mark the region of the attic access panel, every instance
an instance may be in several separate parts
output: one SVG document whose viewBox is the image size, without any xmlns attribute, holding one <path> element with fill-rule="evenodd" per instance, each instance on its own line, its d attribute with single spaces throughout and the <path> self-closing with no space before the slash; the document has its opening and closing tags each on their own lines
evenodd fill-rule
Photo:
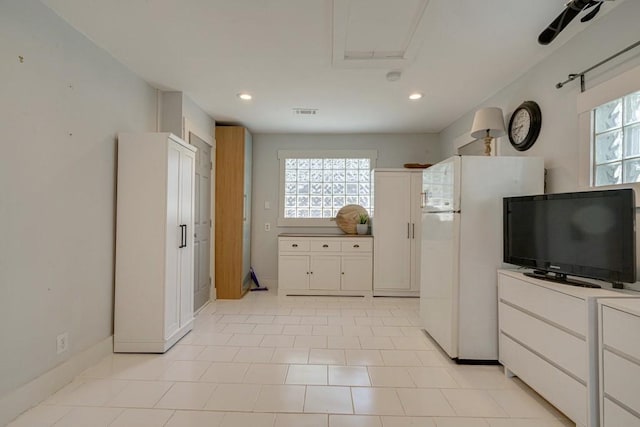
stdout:
<svg viewBox="0 0 640 427">
<path fill-rule="evenodd" d="M 423 42 L 426 31 L 424 16 L 429 0 L 404 0 L 400 3 L 396 0 L 333 0 L 333 66 L 341 68 L 390 68 L 406 66 L 416 57 Z"/>
</svg>

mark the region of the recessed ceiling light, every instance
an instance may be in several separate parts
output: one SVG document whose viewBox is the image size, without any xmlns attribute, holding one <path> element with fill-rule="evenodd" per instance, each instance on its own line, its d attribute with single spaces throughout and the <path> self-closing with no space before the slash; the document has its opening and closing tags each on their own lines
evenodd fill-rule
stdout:
<svg viewBox="0 0 640 427">
<path fill-rule="evenodd" d="M 250 100 L 252 99 L 252 95 L 248 93 L 239 93 L 237 94 L 238 98 L 239 98 L 243 100 Z"/>
<path fill-rule="evenodd" d="M 413 93 L 409 95 L 409 99 L 412 100 L 418 100 L 422 98 L 424 96 L 420 93 Z"/>
</svg>

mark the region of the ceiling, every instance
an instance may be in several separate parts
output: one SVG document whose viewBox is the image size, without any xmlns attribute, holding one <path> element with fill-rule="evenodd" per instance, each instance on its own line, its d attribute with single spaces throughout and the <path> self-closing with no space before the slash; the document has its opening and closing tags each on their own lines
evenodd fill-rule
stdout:
<svg viewBox="0 0 640 427">
<path fill-rule="evenodd" d="M 182 91 L 218 122 L 239 123 L 258 133 L 404 133 L 439 132 L 522 74 L 587 26 L 577 19 L 549 46 L 538 46 L 537 36 L 564 7 L 564 0 L 169 0 L 42 0 L 74 27 L 152 85 L 163 90 Z M 391 69 L 403 72 L 399 81 L 388 81 L 385 76 Z M 316 114 L 294 114 L 295 108 L 318 109 Z M 408 95 L 414 91 L 425 95 L 420 101 L 408 101 Z M 252 101 L 241 101 L 236 95 L 247 91 L 253 95 Z M 602 15 L 623 0 L 605 4 Z"/>
</svg>

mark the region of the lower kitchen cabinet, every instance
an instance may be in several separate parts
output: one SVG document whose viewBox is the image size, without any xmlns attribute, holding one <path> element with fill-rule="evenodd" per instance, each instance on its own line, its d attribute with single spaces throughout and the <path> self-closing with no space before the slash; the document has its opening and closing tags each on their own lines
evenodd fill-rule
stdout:
<svg viewBox="0 0 640 427">
<path fill-rule="evenodd" d="M 371 237 L 324 236 L 320 237 L 312 236 L 280 235 L 279 240 L 279 272 L 278 287 L 280 295 L 303 294 L 336 295 L 371 295 L 372 289 L 372 263 L 373 241 Z"/>
</svg>

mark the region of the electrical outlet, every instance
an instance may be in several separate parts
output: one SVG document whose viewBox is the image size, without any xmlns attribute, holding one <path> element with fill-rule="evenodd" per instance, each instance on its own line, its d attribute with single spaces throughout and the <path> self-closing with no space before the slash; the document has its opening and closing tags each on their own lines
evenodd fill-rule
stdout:
<svg viewBox="0 0 640 427">
<path fill-rule="evenodd" d="M 269 201 L 265 201 L 264 204 L 264 209 L 267 210 L 271 209 L 270 204 L 270 202 Z"/>
<path fill-rule="evenodd" d="M 264 230 L 268 232 L 268 230 L 269 232 L 271 228 L 271 224 L 269 223 L 265 223 L 264 226 Z"/>
<path fill-rule="evenodd" d="M 63 333 L 57 336 L 57 354 L 60 354 L 68 350 L 68 346 L 69 336 L 68 332 Z"/>
</svg>

